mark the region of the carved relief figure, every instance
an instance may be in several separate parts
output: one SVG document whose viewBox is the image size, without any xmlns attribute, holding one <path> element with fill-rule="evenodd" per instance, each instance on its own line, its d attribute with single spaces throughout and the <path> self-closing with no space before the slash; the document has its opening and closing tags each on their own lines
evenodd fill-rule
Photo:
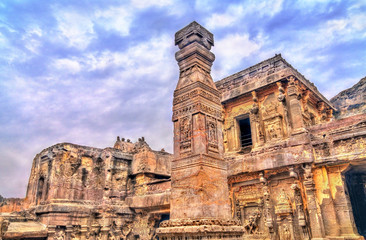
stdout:
<svg viewBox="0 0 366 240">
<path fill-rule="evenodd" d="M 313 175 L 312 172 L 312 168 L 310 164 L 305 164 L 304 167 L 301 168 L 304 170 L 304 176 L 306 180 L 307 180 L 311 179 Z"/>
<path fill-rule="evenodd" d="M 282 240 L 289 240 L 293 239 L 291 237 L 291 233 L 289 227 L 287 225 L 283 225 L 281 236 L 282 236 L 281 239 Z"/>
<path fill-rule="evenodd" d="M 181 120 L 180 129 L 180 139 L 181 141 L 185 141 L 190 140 L 191 134 L 191 127 L 190 120 L 188 118 L 184 118 Z"/>
<path fill-rule="evenodd" d="M 79 239 L 80 230 L 80 226 L 75 226 L 74 225 L 73 230 L 71 234 L 71 239 L 74 240 L 79 240 L 80 238 Z"/>
<path fill-rule="evenodd" d="M 246 222 L 244 226 L 245 229 L 247 234 L 254 234 L 258 233 L 258 222 L 257 224 L 259 217 L 260 219 L 260 213 L 261 212 L 257 211 L 250 215 L 248 220 L 246 220 Z"/>
<path fill-rule="evenodd" d="M 117 239 L 113 233 L 109 233 L 108 236 L 108 240 L 117 240 Z"/>
<path fill-rule="evenodd" d="M 122 226 L 121 235 L 120 239 L 123 240 L 127 240 L 128 235 L 131 233 L 132 229 L 132 228 L 131 224 L 129 224 L 125 225 L 123 228 Z"/>
<path fill-rule="evenodd" d="M 100 231 L 99 234 L 96 236 L 96 240 L 102 240 L 103 238 L 102 234 Z"/>
<path fill-rule="evenodd" d="M 215 122 L 209 122 L 208 125 L 208 136 L 209 142 L 211 142 L 217 144 L 217 129 L 216 129 L 217 127 Z"/>
<path fill-rule="evenodd" d="M 266 138 L 267 141 L 278 139 L 283 137 L 283 129 L 282 118 L 283 114 L 280 110 L 278 101 L 276 101 L 274 93 L 272 93 L 265 99 L 261 108 L 262 117 L 263 119 Z"/>
<path fill-rule="evenodd" d="M 54 239 L 57 240 L 64 240 L 65 238 L 65 233 L 63 229 L 59 229 L 61 230 L 57 231 Z"/>
</svg>

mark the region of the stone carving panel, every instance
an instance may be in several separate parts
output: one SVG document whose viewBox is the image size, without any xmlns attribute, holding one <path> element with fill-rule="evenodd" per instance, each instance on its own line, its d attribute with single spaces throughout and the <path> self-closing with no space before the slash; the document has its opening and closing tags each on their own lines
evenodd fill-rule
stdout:
<svg viewBox="0 0 366 240">
<path fill-rule="evenodd" d="M 206 118 L 206 125 L 208 140 L 208 146 L 209 150 L 214 152 L 218 152 L 218 134 L 217 123 L 216 119 L 208 116 Z"/>
<path fill-rule="evenodd" d="M 270 96 L 269 94 L 263 102 L 261 109 L 262 118 L 264 125 L 266 141 L 270 141 L 282 139 L 284 134 L 283 123 L 283 115 L 279 102 L 278 102 L 274 93 L 270 94 Z"/>
<path fill-rule="evenodd" d="M 180 120 L 179 132 L 180 140 L 180 149 L 181 153 L 191 152 L 191 143 L 192 131 L 192 127 L 191 118 L 189 117 L 185 117 L 181 119 Z"/>
<path fill-rule="evenodd" d="M 155 219 L 149 214 L 142 212 L 136 216 L 133 229 L 134 235 L 138 235 L 140 240 L 152 240 L 155 235 L 155 223 L 156 219 Z"/>
<path fill-rule="evenodd" d="M 334 144 L 334 153 L 335 155 L 339 155 L 346 154 L 350 152 L 355 152 L 360 151 L 358 152 L 363 152 L 365 151 L 366 141 L 364 137 L 358 137 L 356 138 L 350 138 L 345 140 L 335 141 Z"/>
</svg>

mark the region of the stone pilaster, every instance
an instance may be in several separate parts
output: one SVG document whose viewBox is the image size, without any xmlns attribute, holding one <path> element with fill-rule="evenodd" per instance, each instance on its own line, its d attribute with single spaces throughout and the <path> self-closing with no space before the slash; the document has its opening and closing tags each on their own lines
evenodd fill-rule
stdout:
<svg viewBox="0 0 366 240">
<path fill-rule="evenodd" d="M 56 230 L 56 226 L 54 225 L 48 225 L 47 230 L 47 239 L 49 240 L 53 240 L 55 238 Z"/>
<path fill-rule="evenodd" d="M 65 235 L 66 239 L 71 239 L 71 234 L 73 231 L 73 226 L 72 225 L 68 225 L 66 226 Z"/>
<path fill-rule="evenodd" d="M 80 231 L 80 235 L 81 235 L 80 239 L 82 240 L 86 240 L 88 238 L 86 237 L 88 230 L 88 226 L 86 225 L 82 225 Z"/>
<path fill-rule="evenodd" d="M 323 221 L 320 208 L 317 203 L 316 198 L 316 191 L 312 173 L 311 165 L 306 165 L 304 169 L 305 173 L 304 176 L 305 178 L 304 183 L 306 195 L 310 225 L 312 239 L 316 240 L 317 239 L 321 239 L 326 240 Z"/>
<path fill-rule="evenodd" d="M 222 108 L 220 100 L 221 97 L 210 75 L 211 67 L 215 57 L 210 51 L 214 43 L 212 34 L 196 22 L 193 22 L 175 34 L 175 42 L 180 50 L 175 54 L 180 70 L 180 77 L 174 94 L 173 107 L 174 137 L 174 159 L 172 163 L 171 220 L 162 223 L 157 231 L 159 237 L 170 239 L 177 236 L 186 237 L 185 239 L 192 239 L 196 237 L 209 237 L 213 239 L 229 238 L 236 239 L 242 235 L 242 227 L 231 219 L 231 213 L 227 180 L 227 164 L 223 159 Z"/>
<path fill-rule="evenodd" d="M 303 119 L 301 105 L 301 103 L 299 99 L 299 94 L 300 94 L 298 90 L 297 81 L 293 76 L 291 76 L 287 79 L 289 80 L 289 84 L 287 88 L 288 101 L 289 105 L 288 107 L 290 115 L 292 130 L 292 134 L 298 134 L 304 132 L 305 132 L 305 125 Z"/>
<path fill-rule="evenodd" d="M 358 234 L 357 229 L 355 225 L 352 211 L 352 207 L 349 198 L 346 193 L 347 191 L 346 189 L 344 175 L 342 175 L 342 171 L 346 169 L 347 165 L 345 166 L 340 166 L 332 167 L 328 169 L 328 176 L 330 184 L 334 187 L 330 187 L 331 195 L 334 196 L 334 204 L 336 216 L 339 222 L 339 226 L 341 234 L 341 236 L 345 236 L 349 239 L 360 239 L 360 235 Z"/>
</svg>

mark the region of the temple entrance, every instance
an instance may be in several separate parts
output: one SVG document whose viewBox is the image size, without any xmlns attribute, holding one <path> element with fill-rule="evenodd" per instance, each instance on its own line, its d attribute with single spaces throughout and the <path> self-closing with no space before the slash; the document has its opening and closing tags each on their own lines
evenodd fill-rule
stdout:
<svg viewBox="0 0 366 240">
<path fill-rule="evenodd" d="M 359 234 L 366 237 L 366 166 L 353 166 L 345 175 L 346 182 L 352 207 L 355 223 Z"/>
</svg>

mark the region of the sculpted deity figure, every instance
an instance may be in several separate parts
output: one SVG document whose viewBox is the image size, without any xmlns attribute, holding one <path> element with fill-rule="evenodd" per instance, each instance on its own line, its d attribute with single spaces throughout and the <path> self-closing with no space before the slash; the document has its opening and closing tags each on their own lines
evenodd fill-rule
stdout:
<svg viewBox="0 0 366 240">
<path fill-rule="evenodd" d="M 312 172 L 312 168 L 310 164 L 305 164 L 305 166 L 301 168 L 304 170 L 304 175 L 305 179 L 311 179 L 313 175 Z"/>
<path fill-rule="evenodd" d="M 113 233 L 109 233 L 108 236 L 108 240 L 117 240 L 114 234 Z"/>
<path fill-rule="evenodd" d="M 291 240 L 291 233 L 287 225 L 284 225 L 283 228 L 283 237 L 280 239 L 287 240 Z"/>
<path fill-rule="evenodd" d="M 100 231 L 99 234 L 96 236 L 96 240 L 102 240 L 103 238 L 102 234 Z"/>
<path fill-rule="evenodd" d="M 217 140 L 216 127 L 215 123 L 211 122 L 208 124 L 209 132 L 209 141 L 212 142 L 217 143 Z"/>
<path fill-rule="evenodd" d="M 257 222 L 260 216 L 260 212 L 258 211 L 257 211 L 250 215 L 248 220 L 246 222 L 244 227 L 247 233 L 250 234 L 254 234 L 258 233 L 258 224 Z"/>
<path fill-rule="evenodd" d="M 120 239 L 123 240 L 127 240 L 128 235 L 131 233 L 132 229 L 132 228 L 131 224 L 128 224 L 122 228 L 121 235 Z"/>
<path fill-rule="evenodd" d="M 64 229 L 63 231 L 62 229 L 58 231 L 54 239 L 57 240 L 65 240 L 65 234 Z"/>
</svg>

